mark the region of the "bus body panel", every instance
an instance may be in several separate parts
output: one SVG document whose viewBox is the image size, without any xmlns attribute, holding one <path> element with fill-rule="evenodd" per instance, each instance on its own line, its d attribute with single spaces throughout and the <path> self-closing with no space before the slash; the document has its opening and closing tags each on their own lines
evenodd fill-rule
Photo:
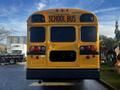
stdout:
<svg viewBox="0 0 120 90">
<path fill-rule="evenodd" d="M 56 10 L 62 10 L 60 9 L 53 9 L 51 10 L 47 10 L 39 12 L 36 12 L 33 14 L 32 15 L 36 14 L 40 14 L 44 15 L 45 19 L 45 23 L 32 23 L 31 20 L 31 16 L 29 18 L 27 22 L 27 29 L 28 27 L 27 34 L 27 48 L 28 52 L 27 59 L 27 79 L 43 79 L 60 78 L 65 79 L 65 78 L 69 79 L 71 78 L 76 79 L 85 78 L 98 79 L 99 77 L 100 68 L 99 53 L 99 43 L 98 26 L 98 22 L 96 17 L 93 13 L 95 20 L 94 22 L 79 22 L 79 16 L 85 13 L 92 13 L 83 10 L 73 9 L 69 9 L 69 12 L 56 12 Z M 51 41 L 52 35 L 51 37 L 52 31 L 55 31 L 54 29 L 58 28 L 57 27 L 63 28 L 63 27 L 67 28 L 68 27 L 74 27 L 75 29 L 75 41 L 69 42 L 61 42 Z M 92 26 L 96 27 L 96 35 L 97 33 L 96 41 L 92 42 L 85 42 L 81 40 L 81 28 L 86 26 Z M 33 27 L 37 28 L 41 27 L 45 29 L 45 41 L 43 42 L 30 42 L 31 29 Z M 62 15 L 64 15 L 60 18 L 64 18 L 66 20 L 70 14 L 71 17 L 74 16 L 77 18 L 75 22 L 56 22 L 57 20 L 50 20 L 55 21 L 55 22 L 50 22 L 49 17 L 51 15 L 57 15 L 58 18 L 59 14 Z M 91 45 L 96 47 L 96 53 L 94 54 L 81 54 L 80 51 L 81 46 L 88 46 Z M 46 48 L 45 49 L 44 55 L 34 54 L 29 53 L 29 50 L 31 46 L 34 47 L 39 46 L 40 48 L 42 47 Z M 65 20 L 61 19 L 59 20 L 63 20 L 63 21 Z M 38 39 L 41 37 L 37 37 Z M 65 16 L 65 18 L 63 17 L 64 16 Z M 54 28 L 53 30 L 51 29 Z M 72 58 L 74 57 L 75 59 Z M 61 60 L 64 59 L 66 60 Z M 54 32 L 53 33 L 54 36 Z"/>
</svg>

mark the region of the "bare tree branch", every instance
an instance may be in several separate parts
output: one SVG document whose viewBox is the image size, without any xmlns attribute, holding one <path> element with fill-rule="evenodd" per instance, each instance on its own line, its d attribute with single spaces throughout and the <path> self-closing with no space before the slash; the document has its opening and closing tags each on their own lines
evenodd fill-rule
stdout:
<svg viewBox="0 0 120 90">
<path fill-rule="evenodd" d="M 2 26 L 0 26 L 0 41 L 4 40 L 6 37 L 10 35 L 11 31 L 7 29 L 6 29 Z"/>
</svg>

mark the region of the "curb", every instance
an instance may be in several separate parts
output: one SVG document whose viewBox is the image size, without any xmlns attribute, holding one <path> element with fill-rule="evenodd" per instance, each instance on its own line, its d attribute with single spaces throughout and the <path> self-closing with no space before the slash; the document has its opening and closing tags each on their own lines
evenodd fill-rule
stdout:
<svg viewBox="0 0 120 90">
<path fill-rule="evenodd" d="M 17 62 L 18 65 L 26 65 L 26 62 Z"/>
<path fill-rule="evenodd" d="M 100 80 L 97 81 L 99 82 L 106 87 L 111 90 L 118 90 L 112 86 L 105 81 L 100 79 Z"/>
</svg>

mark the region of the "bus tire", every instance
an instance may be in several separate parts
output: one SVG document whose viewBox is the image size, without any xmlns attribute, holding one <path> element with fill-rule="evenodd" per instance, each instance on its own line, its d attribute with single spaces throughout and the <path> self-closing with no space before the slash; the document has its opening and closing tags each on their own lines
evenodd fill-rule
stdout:
<svg viewBox="0 0 120 90">
<path fill-rule="evenodd" d="M 10 64 L 13 65 L 11 64 L 16 64 L 16 60 L 12 59 L 10 59 L 9 64 Z"/>
<path fill-rule="evenodd" d="M 42 82 L 42 80 L 39 80 L 38 83 L 41 84 Z"/>
</svg>

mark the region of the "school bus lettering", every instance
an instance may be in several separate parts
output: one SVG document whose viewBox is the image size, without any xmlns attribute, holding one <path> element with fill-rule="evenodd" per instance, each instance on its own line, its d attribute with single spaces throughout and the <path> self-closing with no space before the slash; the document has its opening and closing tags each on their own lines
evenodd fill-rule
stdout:
<svg viewBox="0 0 120 90">
<path fill-rule="evenodd" d="M 76 17 L 74 16 L 67 16 L 67 22 L 76 22 Z"/>
<path fill-rule="evenodd" d="M 51 15 L 49 17 L 49 22 L 76 22 L 76 18 L 75 15 L 53 15 L 55 16 Z"/>
<path fill-rule="evenodd" d="M 56 16 L 49 16 L 49 22 L 65 22 L 65 17 L 63 15 L 60 15 Z"/>
</svg>

